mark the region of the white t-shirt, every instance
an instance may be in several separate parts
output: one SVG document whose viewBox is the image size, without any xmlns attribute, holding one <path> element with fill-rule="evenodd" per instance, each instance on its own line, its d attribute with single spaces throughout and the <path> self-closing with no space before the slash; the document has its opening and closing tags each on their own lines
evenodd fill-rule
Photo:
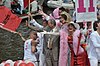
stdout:
<svg viewBox="0 0 100 66">
<path fill-rule="evenodd" d="M 25 41 L 24 46 L 24 60 L 28 60 L 33 61 L 31 62 L 37 61 L 35 54 L 36 53 L 32 53 L 31 48 L 31 43 L 32 39 L 29 39 Z"/>
</svg>

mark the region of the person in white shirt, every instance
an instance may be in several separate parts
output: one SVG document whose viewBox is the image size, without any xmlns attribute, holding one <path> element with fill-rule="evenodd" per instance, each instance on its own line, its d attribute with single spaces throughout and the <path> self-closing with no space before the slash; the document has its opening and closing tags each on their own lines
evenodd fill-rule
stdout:
<svg viewBox="0 0 100 66">
<path fill-rule="evenodd" d="M 36 50 L 37 52 L 36 47 L 38 43 L 37 38 L 37 33 L 35 32 L 31 32 L 30 35 L 30 39 L 26 40 L 24 44 L 24 60 L 26 61 L 30 61 L 34 63 L 37 62 L 36 52 Z"/>
<path fill-rule="evenodd" d="M 88 58 L 89 56 L 90 64 L 92 66 L 98 66 L 98 62 L 100 59 L 100 20 L 96 21 L 94 24 L 94 29 L 95 27 L 96 31 L 92 32 L 90 36 L 90 43 L 89 54 Z"/>
</svg>

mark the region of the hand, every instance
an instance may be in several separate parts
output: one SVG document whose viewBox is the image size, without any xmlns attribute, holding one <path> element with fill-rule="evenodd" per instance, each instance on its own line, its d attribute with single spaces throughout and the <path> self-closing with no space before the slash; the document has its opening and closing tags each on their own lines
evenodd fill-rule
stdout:
<svg viewBox="0 0 100 66">
<path fill-rule="evenodd" d="M 32 14 L 28 12 L 28 16 L 31 16 Z"/>
<path fill-rule="evenodd" d="M 36 39 L 37 44 L 39 44 L 40 40 L 39 42 L 39 38 Z"/>
<path fill-rule="evenodd" d="M 19 31 L 17 34 L 21 36 L 22 36 L 22 35 Z"/>
<path fill-rule="evenodd" d="M 43 30 L 43 32 L 48 32 L 45 30 Z"/>
<path fill-rule="evenodd" d="M 31 42 L 33 43 L 30 45 L 34 46 L 37 46 L 38 42 L 37 44 L 36 40 L 32 40 Z"/>
<path fill-rule="evenodd" d="M 45 13 L 41 10 L 38 11 L 38 12 L 43 15 Z"/>
</svg>

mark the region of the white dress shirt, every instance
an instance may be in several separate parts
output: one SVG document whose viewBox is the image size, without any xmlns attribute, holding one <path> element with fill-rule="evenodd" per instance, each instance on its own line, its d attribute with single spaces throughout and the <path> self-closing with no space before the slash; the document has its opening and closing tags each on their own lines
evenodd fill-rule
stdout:
<svg viewBox="0 0 100 66">
<path fill-rule="evenodd" d="M 89 55 L 90 62 L 91 66 L 98 66 L 98 60 L 100 60 L 100 36 L 97 31 L 93 31 L 95 32 L 91 33 L 90 38 L 90 42 Z"/>
</svg>

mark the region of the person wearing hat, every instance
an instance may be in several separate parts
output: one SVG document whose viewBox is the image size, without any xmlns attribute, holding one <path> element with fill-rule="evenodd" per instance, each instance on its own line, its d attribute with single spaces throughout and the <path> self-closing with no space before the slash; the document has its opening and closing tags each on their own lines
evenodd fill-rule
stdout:
<svg viewBox="0 0 100 66">
<path fill-rule="evenodd" d="M 69 56 L 70 58 L 70 53 L 67 43 L 66 39 L 67 41 L 66 37 L 68 33 L 68 23 L 70 23 L 71 19 L 69 22 L 68 20 L 68 16 L 66 14 L 62 13 L 60 19 L 60 21 L 62 24 L 60 32 L 60 47 L 59 60 L 59 66 L 69 66 L 70 61 L 69 63 L 67 63 L 70 59 L 66 57 Z"/>
<path fill-rule="evenodd" d="M 71 19 L 71 16 L 69 15 L 69 9 L 65 9 L 66 8 L 60 7 L 60 8 L 58 7 L 58 8 L 54 9 L 54 11 L 48 15 L 46 14 L 42 10 L 39 10 L 39 13 L 43 16 L 44 19 L 46 19 L 48 21 L 49 19 L 54 19 L 56 21 L 56 25 L 58 28 L 61 28 L 60 18 L 61 14 L 63 14 L 63 13 L 66 14 L 67 17 L 68 17 L 68 20 L 70 20 Z M 69 22 L 69 21 L 68 22 Z"/>
<path fill-rule="evenodd" d="M 89 60 L 88 60 L 86 51 L 85 50 L 83 46 L 81 45 L 84 44 L 85 39 L 84 34 L 83 36 L 80 30 L 78 30 L 79 28 L 76 23 L 72 23 L 72 22 L 68 24 L 68 32 L 67 39 L 68 47 L 70 48 L 71 54 L 71 59 L 70 66 L 78 66 L 76 65 L 83 66 L 90 66 Z M 87 62 L 88 62 L 88 63 L 87 64 Z"/>
<path fill-rule="evenodd" d="M 59 66 L 75 66 L 76 65 L 77 66 L 79 63 L 79 66 L 86 66 L 87 62 L 86 64 L 87 57 L 86 59 L 86 53 L 82 47 L 78 44 L 78 40 L 79 38 L 77 37 L 80 37 L 80 33 L 81 33 L 79 29 L 78 31 L 79 27 L 77 27 L 77 24 L 70 22 L 72 21 L 67 21 L 67 16 L 65 14 L 61 14 L 61 18 L 62 28 L 60 32 L 60 40 L 61 38 L 60 43 L 60 52 L 59 56 L 60 54 L 59 59 Z M 81 60 L 80 61 L 83 63 L 81 65 L 80 62 L 75 62 L 77 63 L 75 65 L 74 63 L 74 59 L 75 61 L 74 57 L 76 55 L 80 57 L 82 58 L 77 61 Z M 85 37 L 82 35 L 83 36 L 79 39 L 82 39 L 81 42 L 84 42 Z M 69 43 L 70 41 L 68 41 L 69 38 L 67 37 L 71 37 L 72 41 L 71 39 L 71 44 L 69 46 Z M 69 57 L 70 53 L 71 51 L 71 58 L 69 58 L 70 56 Z M 69 63 L 68 61 L 69 59 Z M 87 65 L 89 66 L 89 64 Z M 70 46 L 71 45 L 71 48 Z"/>
</svg>

